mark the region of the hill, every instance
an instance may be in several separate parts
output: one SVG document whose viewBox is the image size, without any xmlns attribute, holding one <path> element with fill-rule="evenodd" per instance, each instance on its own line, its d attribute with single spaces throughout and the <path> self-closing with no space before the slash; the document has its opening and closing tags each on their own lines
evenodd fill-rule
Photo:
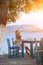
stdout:
<svg viewBox="0 0 43 65">
<path fill-rule="evenodd" d="M 9 30 L 13 32 L 16 30 L 19 30 L 23 32 L 43 32 L 43 29 L 37 28 L 36 26 L 32 25 L 13 25 L 11 26 L 7 26 L 6 29 L 8 32 Z"/>
</svg>

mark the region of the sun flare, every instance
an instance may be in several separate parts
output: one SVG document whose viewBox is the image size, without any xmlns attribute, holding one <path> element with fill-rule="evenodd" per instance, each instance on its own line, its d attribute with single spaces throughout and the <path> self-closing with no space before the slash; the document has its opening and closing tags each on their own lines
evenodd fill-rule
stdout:
<svg viewBox="0 0 43 65">
<path fill-rule="evenodd" d="M 31 11 L 30 13 L 26 14 L 22 12 L 21 15 L 20 19 L 16 21 L 18 22 L 14 23 L 9 24 L 11 25 L 26 25 L 24 24 L 30 25 L 28 24 L 34 25 L 42 29 L 43 29 L 43 11 L 35 12 Z"/>
<path fill-rule="evenodd" d="M 43 11 L 36 12 L 32 12 L 31 10 L 30 14 L 27 15 L 30 19 L 29 18 L 30 24 L 33 24 L 37 26 L 38 27 L 43 29 Z"/>
</svg>

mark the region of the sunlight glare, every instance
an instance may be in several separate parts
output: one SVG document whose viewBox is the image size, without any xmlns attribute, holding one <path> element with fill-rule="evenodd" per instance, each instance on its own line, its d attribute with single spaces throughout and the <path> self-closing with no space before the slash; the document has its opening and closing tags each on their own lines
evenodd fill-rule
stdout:
<svg viewBox="0 0 43 65">
<path fill-rule="evenodd" d="M 17 23 L 11 23 L 11 25 L 27 25 L 25 24 L 30 25 L 28 24 L 32 25 L 36 25 L 35 26 L 40 28 L 43 29 L 43 11 L 35 12 L 31 11 L 30 13 L 26 14 L 22 12 L 21 15 L 20 19 L 15 22 Z"/>
<path fill-rule="evenodd" d="M 40 12 L 32 12 L 26 16 L 30 17 L 29 18 L 30 24 L 36 25 L 38 27 L 43 29 L 43 11 L 38 11 Z"/>
</svg>

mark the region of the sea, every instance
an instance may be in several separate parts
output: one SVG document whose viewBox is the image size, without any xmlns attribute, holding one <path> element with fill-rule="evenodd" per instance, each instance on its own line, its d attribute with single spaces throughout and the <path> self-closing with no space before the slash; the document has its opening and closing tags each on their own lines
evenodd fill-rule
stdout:
<svg viewBox="0 0 43 65">
<path fill-rule="evenodd" d="M 11 42 L 11 46 L 12 44 L 11 38 L 12 39 L 13 38 L 15 42 L 16 38 L 15 33 L 14 34 L 10 33 L 9 34 L 7 33 L 6 32 L 3 38 L 3 43 L 1 45 L 0 51 L 0 55 L 7 54 L 8 54 L 8 49 L 7 38 L 9 38 Z M 41 40 L 42 37 L 43 39 L 43 32 L 21 32 L 21 36 L 23 40 L 32 40 L 36 39 L 37 40 Z M 26 44 L 30 49 L 30 43 L 28 44 L 27 42 Z M 33 45 L 33 50 L 35 47 L 35 42 Z M 39 46 L 41 44 L 38 43 L 37 45 Z M 24 45 L 25 47 L 25 44 Z M 24 51 L 25 51 L 25 50 L 24 49 Z"/>
</svg>

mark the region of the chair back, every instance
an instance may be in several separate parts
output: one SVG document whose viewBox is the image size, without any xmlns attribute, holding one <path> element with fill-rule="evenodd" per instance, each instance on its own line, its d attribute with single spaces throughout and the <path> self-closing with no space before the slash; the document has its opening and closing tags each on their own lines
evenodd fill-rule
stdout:
<svg viewBox="0 0 43 65">
<path fill-rule="evenodd" d="M 10 42 L 9 38 L 8 40 L 7 38 L 8 48 L 10 48 L 11 47 Z"/>
<path fill-rule="evenodd" d="M 12 37 L 12 42 L 14 47 L 14 42 Z"/>
</svg>

